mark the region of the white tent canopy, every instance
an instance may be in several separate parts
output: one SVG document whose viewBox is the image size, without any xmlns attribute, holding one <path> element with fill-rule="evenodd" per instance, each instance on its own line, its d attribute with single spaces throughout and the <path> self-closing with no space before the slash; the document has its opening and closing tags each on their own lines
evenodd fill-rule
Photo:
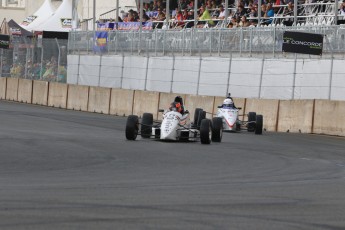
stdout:
<svg viewBox="0 0 345 230">
<path fill-rule="evenodd" d="M 29 31 L 33 30 L 38 27 L 42 24 L 46 22 L 48 18 L 49 18 L 53 15 L 55 10 L 53 6 L 52 5 L 51 0 L 45 0 L 42 6 L 32 15 L 26 18 L 20 25 L 20 26 Z"/>
<path fill-rule="evenodd" d="M 32 28 L 32 30 L 37 31 L 48 31 L 65 32 L 69 32 L 72 28 L 72 10 L 73 12 L 72 5 L 72 0 L 63 0 L 62 4 L 60 6 L 56 11 L 53 16 L 52 16 L 44 23 L 34 28 Z"/>
</svg>

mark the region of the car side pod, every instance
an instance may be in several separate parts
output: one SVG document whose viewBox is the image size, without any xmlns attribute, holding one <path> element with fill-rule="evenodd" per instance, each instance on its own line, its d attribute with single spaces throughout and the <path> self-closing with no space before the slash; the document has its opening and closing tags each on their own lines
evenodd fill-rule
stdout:
<svg viewBox="0 0 345 230">
<path fill-rule="evenodd" d="M 208 119 L 204 119 L 201 121 L 200 128 L 200 140 L 202 144 L 209 144 L 211 143 L 212 135 L 212 124 L 210 120 Z"/>
</svg>

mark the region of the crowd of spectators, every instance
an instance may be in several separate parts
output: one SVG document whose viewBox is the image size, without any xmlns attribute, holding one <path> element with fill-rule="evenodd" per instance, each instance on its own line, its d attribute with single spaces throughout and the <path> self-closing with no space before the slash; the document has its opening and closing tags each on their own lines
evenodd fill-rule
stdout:
<svg viewBox="0 0 345 230">
<path fill-rule="evenodd" d="M 21 62 L 19 61 L 11 63 L 7 60 L 3 60 L 1 68 L 1 77 L 5 77 L 24 78 L 34 80 L 41 80 L 61 82 L 66 83 L 67 71 L 65 66 L 61 65 L 59 67 L 55 57 L 54 56 L 48 61 L 46 61 L 41 64 L 40 62 L 33 63 L 31 60 L 28 60 L 25 65 L 25 61 Z"/>
<path fill-rule="evenodd" d="M 194 25 L 194 0 L 188 0 L 170 1 L 170 16 L 169 14 L 170 23 L 164 23 L 167 18 L 166 11 L 166 2 L 163 0 L 152 0 L 151 2 L 143 4 L 143 22 L 153 22 L 153 28 L 161 28 L 165 25 L 167 25 L 171 28 L 181 28 L 200 27 L 198 28 L 219 26 L 231 28 L 238 27 L 246 27 L 260 25 L 268 25 L 273 23 L 273 18 L 278 12 L 280 16 L 279 24 L 280 23 L 290 27 L 293 23 L 294 19 L 294 0 L 262 0 L 261 5 L 261 15 L 259 17 L 258 0 L 236 0 L 236 5 L 234 0 L 229 0 L 228 4 L 229 8 L 228 17 L 224 25 L 225 13 L 225 4 L 224 0 L 198 0 L 197 25 Z M 119 22 L 140 22 L 140 13 L 134 10 L 130 10 L 119 18 Z M 340 6 L 339 15 L 345 15 L 345 0 Z M 315 0 L 299 0 L 297 4 L 317 2 Z M 304 13 L 299 10 L 298 15 Z M 258 22 L 258 18 L 260 18 L 260 22 Z"/>
</svg>

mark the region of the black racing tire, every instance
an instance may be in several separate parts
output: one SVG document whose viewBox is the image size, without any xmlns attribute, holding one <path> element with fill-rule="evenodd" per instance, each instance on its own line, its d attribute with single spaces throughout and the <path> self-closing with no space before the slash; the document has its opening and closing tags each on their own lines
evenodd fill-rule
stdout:
<svg viewBox="0 0 345 230">
<path fill-rule="evenodd" d="M 247 128 L 248 132 L 253 132 L 255 131 L 256 121 L 256 113 L 254 112 L 249 112 L 248 115 L 248 121 Z"/>
<path fill-rule="evenodd" d="M 138 133 L 139 125 L 139 121 L 138 116 L 134 115 L 129 115 L 127 119 L 125 132 L 127 141 L 128 140 L 136 140 Z"/>
<path fill-rule="evenodd" d="M 223 119 L 219 117 L 214 117 L 212 120 L 212 142 L 221 142 L 223 133 Z"/>
<path fill-rule="evenodd" d="M 151 113 L 144 113 L 142 117 L 141 126 L 141 137 L 144 138 L 150 138 L 152 134 L 153 116 L 153 114 Z"/>
<path fill-rule="evenodd" d="M 263 115 L 257 115 L 256 118 L 256 125 L 255 134 L 259 134 L 258 135 L 262 134 L 263 126 Z"/>
<path fill-rule="evenodd" d="M 199 115 L 197 125 L 197 129 L 200 130 L 202 120 L 206 119 L 206 111 L 201 110 L 199 113 Z"/>
<path fill-rule="evenodd" d="M 201 110 L 202 111 L 204 110 L 200 108 L 196 108 L 195 110 L 193 123 L 193 127 L 196 128 L 198 127 L 199 114 Z"/>
<path fill-rule="evenodd" d="M 212 133 L 212 128 L 211 121 L 208 119 L 204 119 L 201 121 L 200 132 L 200 140 L 202 144 L 209 144 L 211 143 Z"/>
</svg>

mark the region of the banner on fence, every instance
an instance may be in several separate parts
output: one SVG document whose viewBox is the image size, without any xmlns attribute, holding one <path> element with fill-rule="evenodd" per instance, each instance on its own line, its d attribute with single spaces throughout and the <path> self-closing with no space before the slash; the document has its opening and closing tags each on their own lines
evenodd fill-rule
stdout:
<svg viewBox="0 0 345 230">
<path fill-rule="evenodd" d="M 285 52 L 300 53 L 305 54 L 318 55 L 322 55 L 323 45 L 323 35 L 321 34 L 305 33 L 301 32 L 285 31 L 283 35 L 283 42 L 282 51 Z"/>
<path fill-rule="evenodd" d="M 4 49 L 8 49 L 9 48 L 10 40 L 10 36 L 8 35 L 0 35 L 0 48 Z"/>
<path fill-rule="evenodd" d="M 123 22 L 115 23 L 111 22 L 107 22 L 105 23 L 98 23 L 97 25 L 97 29 L 100 31 L 119 30 L 126 30 L 124 31 L 133 30 L 139 30 L 140 28 L 140 22 Z M 142 29 L 145 30 L 152 30 L 153 28 L 153 23 L 151 22 L 143 22 L 142 25 Z"/>
<path fill-rule="evenodd" d="M 107 50 L 107 46 L 108 32 L 104 31 L 97 31 L 95 35 L 95 39 L 94 50 L 96 52 L 106 52 Z"/>
</svg>

